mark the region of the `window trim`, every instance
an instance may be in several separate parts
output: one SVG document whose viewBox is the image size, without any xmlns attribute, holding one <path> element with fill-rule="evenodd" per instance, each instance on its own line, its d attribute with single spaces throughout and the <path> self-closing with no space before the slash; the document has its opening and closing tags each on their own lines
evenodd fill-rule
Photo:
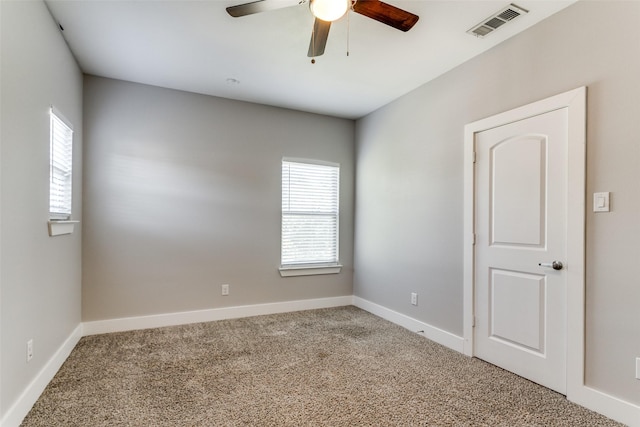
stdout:
<svg viewBox="0 0 640 427">
<path fill-rule="evenodd" d="M 74 230 L 75 226 L 80 221 L 74 220 L 48 220 L 48 226 L 49 236 L 53 237 L 59 235 L 72 234 Z"/>
<path fill-rule="evenodd" d="M 326 262 L 310 263 L 288 264 L 282 264 L 282 235 L 283 213 L 281 209 L 280 222 L 281 226 L 280 257 L 281 257 L 279 271 L 281 277 L 303 276 L 312 275 L 335 274 L 341 273 L 342 266 L 339 261 L 340 237 L 340 212 L 339 208 L 340 202 L 340 175 L 338 175 L 338 180 L 337 187 L 338 193 L 337 197 L 338 209 L 336 220 L 336 261 L 328 263 Z M 280 170 L 282 173 L 282 166 L 284 162 L 300 163 L 314 165 L 334 167 L 338 168 L 338 174 L 340 173 L 341 165 L 338 163 L 314 159 L 289 157 L 282 157 L 280 164 Z M 282 180 L 280 194 L 282 195 Z"/>
<path fill-rule="evenodd" d="M 319 265 L 313 264 L 314 265 L 304 264 L 306 265 L 288 266 L 281 266 L 279 270 L 281 277 L 303 276 L 312 275 L 336 274 L 340 273 L 343 266 L 340 264 L 323 265 Z"/>
</svg>

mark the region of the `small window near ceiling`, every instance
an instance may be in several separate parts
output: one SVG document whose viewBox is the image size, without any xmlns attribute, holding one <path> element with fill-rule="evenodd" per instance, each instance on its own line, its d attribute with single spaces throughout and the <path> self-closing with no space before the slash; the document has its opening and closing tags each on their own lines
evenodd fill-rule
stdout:
<svg viewBox="0 0 640 427">
<path fill-rule="evenodd" d="M 71 126 L 56 110 L 52 108 L 50 114 L 50 167 L 49 218 L 52 220 L 67 220 L 71 218 L 72 210 L 72 161 L 73 131 Z"/>
<path fill-rule="evenodd" d="M 332 271 L 320 271 L 319 269 L 329 267 L 338 268 L 339 246 L 339 190 L 340 168 L 338 164 L 303 161 L 292 161 L 284 159 L 282 163 L 282 228 L 281 251 L 281 273 L 285 270 L 300 270 L 306 268 L 311 272 L 284 275 L 292 275 L 338 273 L 340 269 Z"/>
</svg>

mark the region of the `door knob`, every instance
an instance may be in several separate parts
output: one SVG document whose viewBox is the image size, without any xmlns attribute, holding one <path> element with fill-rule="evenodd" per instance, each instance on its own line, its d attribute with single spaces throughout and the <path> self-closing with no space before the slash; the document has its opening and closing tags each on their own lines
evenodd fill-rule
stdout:
<svg viewBox="0 0 640 427">
<path fill-rule="evenodd" d="M 563 269 L 563 265 L 562 262 L 558 261 L 554 261 L 550 263 L 539 263 L 539 266 L 548 268 L 552 268 L 555 270 L 561 270 Z"/>
</svg>

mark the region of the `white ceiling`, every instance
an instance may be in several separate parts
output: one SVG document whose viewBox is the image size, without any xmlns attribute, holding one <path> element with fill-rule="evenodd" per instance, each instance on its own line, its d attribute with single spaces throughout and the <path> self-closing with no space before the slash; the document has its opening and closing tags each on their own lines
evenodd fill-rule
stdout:
<svg viewBox="0 0 640 427">
<path fill-rule="evenodd" d="M 45 0 L 51 13 L 64 29 L 63 34 L 84 73 L 146 84 L 353 119 L 369 113 L 566 7 L 577 0 L 512 0 L 516 4 L 530 11 L 482 39 L 469 35 L 466 31 L 509 4 L 510 0 L 386 0 L 391 4 L 419 15 L 420 19 L 413 29 L 404 33 L 356 13 L 332 24 L 325 53 L 313 65 L 307 55 L 313 20 L 307 4 L 236 18 L 229 17 L 224 8 L 249 1 L 243 0 Z M 347 57 L 347 41 L 351 53 Z M 233 78 L 240 83 L 229 83 Z"/>
</svg>

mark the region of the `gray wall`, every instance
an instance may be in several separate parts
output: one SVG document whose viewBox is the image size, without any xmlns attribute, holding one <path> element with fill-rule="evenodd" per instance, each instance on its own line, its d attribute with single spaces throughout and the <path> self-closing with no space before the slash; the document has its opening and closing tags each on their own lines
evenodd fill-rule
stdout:
<svg viewBox="0 0 640 427">
<path fill-rule="evenodd" d="M 0 252 L 0 271 L 1 399 L 0 416 L 4 417 L 8 410 L 80 322 L 81 310 L 81 234 L 79 229 L 72 235 L 49 237 L 47 230 L 49 194 L 49 106 L 55 105 L 74 125 L 74 170 L 73 217 L 81 220 L 82 136 L 82 75 L 43 2 L 3 0 L 0 4 L 1 75 L 0 178 L 2 184 L 0 196 L 1 237 Z M 26 363 L 26 341 L 34 340 L 34 357 L 30 363 Z"/>
<path fill-rule="evenodd" d="M 586 383 L 591 386 L 639 405 L 640 401 L 640 382 L 634 378 L 635 358 L 640 356 L 640 311 L 637 306 L 640 296 L 640 246 L 637 241 L 640 234 L 640 136 L 640 2 L 603 2 L 581 1 L 526 31 L 357 122 L 357 183 L 354 294 L 460 336 L 462 331 L 463 128 L 464 124 L 584 85 L 588 86 L 587 199 L 589 208 L 593 191 L 612 191 L 612 213 L 596 215 L 587 208 L 586 253 L 587 342 Z M 419 292 L 419 307 L 410 306 L 409 292 Z"/>
<path fill-rule="evenodd" d="M 84 94 L 85 116 L 85 153 L 83 269 L 83 320 L 88 321 L 243 305 L 351 295 L 353 268 L 353 207 L 354 121 L 328 117 L 90 76 L 86 76 Z M 278 271 L 280 258 L 281 163 L 282 156 L 327 160 L 341 164 L 340 258 L 345 267 L 339 275 L 281 278 Z M 220 285 L 230 283 L 230 295 L 222 297 Z"/>
</svg>

